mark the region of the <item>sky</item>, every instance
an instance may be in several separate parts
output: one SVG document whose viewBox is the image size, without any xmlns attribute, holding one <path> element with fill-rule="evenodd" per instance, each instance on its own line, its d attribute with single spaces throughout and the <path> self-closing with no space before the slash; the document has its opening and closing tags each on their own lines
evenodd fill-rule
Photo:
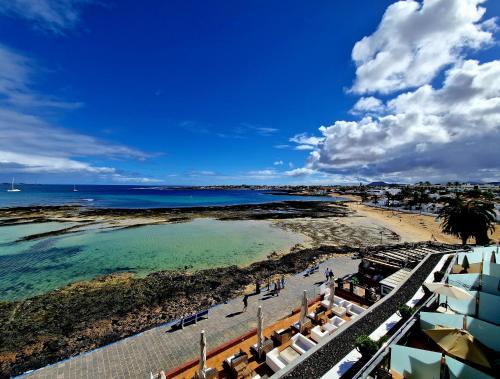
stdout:
<svg viewBox="0 0 500 379">
<path fill-rule="evenodd" d="M 234 184 L 337 184 L 379 181 L 412 183 L 423 180 L 438 182 L 453 180 L 500 181 L 500 1 L 488 0 L 358 1 L 231 1 L 151 0 L 146 3 L 129 0 L 0 0 L 0 181 L 43 183 L 179 185 Z"/>
</svg>

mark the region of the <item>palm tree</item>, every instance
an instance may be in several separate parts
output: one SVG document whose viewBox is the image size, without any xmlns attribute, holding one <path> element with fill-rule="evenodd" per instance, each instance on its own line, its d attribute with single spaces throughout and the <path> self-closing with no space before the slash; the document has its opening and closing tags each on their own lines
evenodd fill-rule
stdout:
<svg viewBox="0 0 500 379">
<path fill-rule="evenodd" d="M 392 201 L 394 197 L 393 197 L 392 193 L 388 192 L 390 191 L 385 191 L 386 203 L 385 205 L 388 207 L 391 206 L 391 201 Z"/>
<path fill-rule="evenodd" d="M 448 200 L 446 205 L 440 210 L 440 216 L 442 219 L 442 229 L 444 233 L 456 236 L 462 240 L 462 244 L 465 245 L 469 237 L 474 237 L 477 244 L 484 245 L 489 243 L 488 232 L 494 232 L 495 214 L 493 203 L 476 199 L 471 199 L 465 200 L 459 197 Z"/>
</svg>

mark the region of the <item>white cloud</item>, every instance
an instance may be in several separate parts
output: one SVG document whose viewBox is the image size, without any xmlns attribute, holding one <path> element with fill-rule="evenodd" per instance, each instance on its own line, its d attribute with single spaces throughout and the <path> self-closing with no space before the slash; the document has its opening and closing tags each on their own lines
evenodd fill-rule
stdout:
<svg viewBox="0 0 500 379">
<path fill-rule="evenodd" d="M 308 176 L 316 173 L 316 171 L 312 169 L 308 168 L 298 168 L 284 172 L 286 176 L 297 177 Z"/>
<path fill-rule="evenodd" d="M 279 178 L 282 176 L 281 173 L 273 169 L 265 169 L 261 170 L 255 170 L 249 171 L 240 176 L 243 180 L 249 179 L 254 180 L 269 180 Z"/>
<path fill-rule="evenodd" d="M 64 30 L 72 28 L 77 24 L 80 18 L 82 6 L 95 2 L 91 0 L 2 0 L 0 3 L 0 12 L 12 16 L 21 17 L 33 22 L 36 27 L 53 32 L 60 33 Z"/>
<path fill-rule="evenodd" d="M 195 170 L 189 172 L 189 176 L 193 177 L 206 176 L 216 176 L 218 175 L 217 172 L 209 170 Z"/>
<path fill-rule="evenodd" d="M 264 137 L 268 137 L 272 136 L 280 130 L 276 128 L 267 127 L 255 124 L 247 123 L 244 122 L 239 124 L 231 129 L 226 131 L 215 133 L 218 137 L 223 138 L 239 139 L 243 139 L 250 135 L 256 135 Z"/>
<path fill-rule="evenodd" d="M 0 168 L 1 172 L 46 173 L 73 173 L 78 172 L 103 175 L 110 175 L 111 179 L 121 178 L 113 167 L 105 167 L 81 161 L 82 158 L 95 157 L 103 157 L 109 159 L 118 159 L 129 158 L 143 160 L 152 155 L 123 145 L 100 140 L 94 137 L 55 126 L 44 120 L 40 114 L 51 108 L 73 109 L 77 103 L 69 103 L 42 95 L 33 89 L 33 78 L 36 74 L 36 64 L 29 58 L 0 44 Z"/>
<path fill-rule="evenodd" d="M 353 114 L 373 113 L 375 114 L 384 111 L 384 106 L 383 102 L 379 99 L 371 96 L 367 97 L 363 97 L 359 99 L 353 107 L 350 112 Z"/>
<path fill-rule="evenodd" d="M 285 163 L 281 160 L 277 160 L 279 161 L 276 161 L 272 164 L 275 166 L 281 166 Z"/>
<path fill-rule="evenodd" d="M 278 173 L 274 170 L 270 169 L 263 169 L 265 170 L 261 170 L 251 171 L 248 173 L 251 175 L 268 176 L 273 176 L 277 174 Z"/>
<path fill-rule="evenodd" d="M 34 152 L 44 155 L 58 157 L 63 157 L 104 156 L 110 158 L 132 158 L 143 160 L 151 156 L 150 154 L 122 145 L 99 140 L 94 137 L 74 132 L 67 129 L 55 127 L 47 123 L 38 116 L 13 110 L 6 109 L 0 106 L 0 149 L 8 150 L 13 152 L 30 154 Z"/>
<path fill-rule="evenodd" d="M 296 143 L 300 145 L 307 145 L 316 146 L 320 144 L 323 140 L 321 137 L 309 136 L 305 133 L 301 133 L 296 135 L 291 138 L 290 137 L 290 142 L 292 142 Z"/>
<path fill-rule="evenodd" d="M 421 2 L 410 0 L 396 2 L 388 7 L 376 32 L 356 43 L 352 52 L 352 58 L 356 65 L 356 77 L 352 90 L 357 93 L 368 93 L 373 92 L 388 93 L 398 90 L 417 87 L 430 82 L 446 65 L 456 62 L 466 53 L 467 49 L 476 49 L 493 42 L 492 30 L 496 27 L 495 22 L 491 19 L 481 22 L 486 9 L 480 6 L 486 0 L 425 0 Z"/>
<path fill-rule="evenodd" d="M 154 178 L 144 177 L 138 177 L 124 176 L 120 174 L 115 174 L 111 176 L 111 179 L 117 182 L 128 183 L 134 183 L 149 184 L 158 183 L 162 182 L 162 180 Z"/>
<path fill-rule="evenodd" d="M 279 131 L 278 130 L 277 128 L 264 127 L 254 127 L 254 129 L 256 132 L 258 134 L 262 136 L 271 136 Z"/>
<path fill-rule="evenodd" d="M 315 146 L 311 145 L 298 145 L 293 148 L 296 150 L 302 151 L 307 150 L 314 150 L 315 148 Z"/>
<path fill-rule="evenodd" d="M 10 151 L 0 150 L 0 171 L 4 172 L 13 173 L 19 172 L 24 173 L 70 173 L 83 172 L 95 174 L 113 174 L 117 171 L 113 168 L 107 167 L 96 167 L 86 163 L 67 158 L 33 154 L 17 153 Z"/>
<path fill-rule="evenodd" d="M 33 83 L 34 71 L 36 71 L 36 64 L 29 58 L 11 49 L 4 45 L 0 44 L 0 101 L 10 107 L 14 106 L 24 108 L 38 108 L 45 107 L 65 109 L 74 109 L 82 106 L 82 102 L 67 102 L 47 96 L 41 95 L 32 89 Z"/>
<path fill-rule="evenodd" d="M 321 127 L 320 131 L 325 139 L 324 143 L 310 154 L 309 161 L 310 168 L 331 172 L 357 172 L 363 175 L 386 175 L 398 177 L 424 175 L 437 177 L 467 175 L 470 179 L 481 169 L 492 169 L 500 167 L 500 156 L 495 152 L 500 144 L 500 60 L 482 64 L 471 59 L 457 64 L 446 72 L 446 77 L 442 88 L 435 89 L 430 85 L 425 85 L 414 91 L 401 94 L 387 103 L 388 115 L 374 117 L 366 116 L 358 121 L 337 121 L 329 127 Z"/>
<path fill-rule="evenodd" d="M 395 93 L 384 102 L 373 96 L 361 97 L 350 111 L 360 119 L 335 121 L 332 125 L 319 127 L 321 135 L 315 138 L 318 144 L 305 144 L 312 147 L 305 168 L 356 181 L 379 179 L 388 181 L 447 180 L 500 180 L 500 156 L 497 151 L 500 144 L 500 60 L 485 62 L 467 59 L 467 55 L 474 50 L 494 45 L 493 33 L 497 28 L 495 19 L 484 20 L 486 10 L 479 6 L 483 0 L 425 0 L 421 2 L 410 0 L 396 2 L 388 7 L 376 32 L 355 44 L 352 55 L 357 68 L 352 93 L 378 92 L 382 94 Z M 444 79 L 441 84 L 434 83 L 434 79 L 444 71 Z"/>
</svg>

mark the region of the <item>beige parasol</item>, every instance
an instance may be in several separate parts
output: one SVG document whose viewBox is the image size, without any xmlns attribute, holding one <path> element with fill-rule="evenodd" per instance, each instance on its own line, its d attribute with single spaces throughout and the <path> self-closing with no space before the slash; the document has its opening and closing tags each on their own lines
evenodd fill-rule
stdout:
<svg viewBox="0 0 500 379">
<path fill-rule="evenodd" d="M 425 333 L 441 347 L 446 354 L 453 356 L 487 367 L 491 367 L 481 348 L 474 337 L 467 331 L 462 329 L 448 328 L 437 328 L 435 329 L 425 330 Z"/>
</svg>

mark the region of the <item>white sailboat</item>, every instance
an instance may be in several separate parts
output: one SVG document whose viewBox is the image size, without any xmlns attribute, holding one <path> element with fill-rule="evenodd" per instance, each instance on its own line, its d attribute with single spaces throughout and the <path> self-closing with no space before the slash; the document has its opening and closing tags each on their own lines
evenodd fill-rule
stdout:
<svg viewBox="0 0 500 379">
<path fill-rule="evenodd" d="M 74 185 L 73 192 L 78 192 L 78 189 L 76 189 L 76 185 Z"/>
<path fill-rule="evenodd" d="M 8 191 L 6 192 L 20 192 L 21 190 L 14 187 L 14 177 L 12 180 L 11 188 L 6 190 Z"/>
</svg>

